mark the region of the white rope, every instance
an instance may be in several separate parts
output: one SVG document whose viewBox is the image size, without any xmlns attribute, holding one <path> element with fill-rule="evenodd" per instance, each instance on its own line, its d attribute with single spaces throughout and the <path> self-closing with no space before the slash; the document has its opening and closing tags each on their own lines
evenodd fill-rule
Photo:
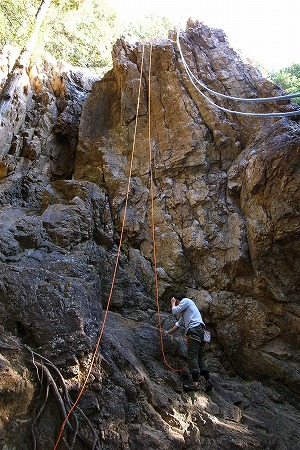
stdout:
<svg viewBox="0 0 300 450">
<path fill-rule="evenodd" d="M 230 113 L 248 116 L 263 116 L 276 117 L 289 116 L 300 115 L 300 111 L 296 111 L 277 113 L 251 113 L 238 111 L 225 108 L 219 105 L 214 102 L 208 97 L 196 86 L 195 81 L 203 88 L 211 93 L 220 97 L 235 101 L 248 102 L 262 102 L 269 101 L 284 100 L 296 97 L 300 97 L 300 93 L 275 97 L 258 98 L 254 99 L 234 97 L 229 96 L 220 93 L 211 89 L 198 79 L 191 71 L 185 59 L 181 48 L 179 36 L 180 34 L 180 30 L 178 30 L 177 35 L 177 39 L 176 43 L 179 50 L 183 65 L 191 82 L 197 91 L 211 104 L 221 110 Z"/>
</svg>

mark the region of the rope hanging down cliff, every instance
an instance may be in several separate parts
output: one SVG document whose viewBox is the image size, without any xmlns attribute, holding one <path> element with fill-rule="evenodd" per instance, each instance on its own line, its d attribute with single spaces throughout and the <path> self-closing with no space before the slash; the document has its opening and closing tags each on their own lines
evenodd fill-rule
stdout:
<svg viewBox="0 0 300 450">
<path fill-rule="evenodd" d="M 83 384 L 77 397 L 71 408 L 65 418 L 61 426 L 57 440 L 54 447 L 54 450 L 57 450 L 60 441 L 65 427 L 71 414 L 76 407 L 85 389 L 93 367 L 98 351 L 99 346 L 102 338 L 106 322 L 111 300 L 115 282 L 120 256 L 121 249 L 123 238 L 126 219 L 129 195 L 132 176 L 133 165 L 133 161 L 135 149 L 136 142 L 137 126 L 139 111 L 141 93 L 142 81 L 142 77 L 144 61 L 144 47 L 143 45 L 142 50 L 141 70 L 140 74 L 138 94 L 135 125 L 131 156 L 130 167 L 127 187 L 125 204 L 119 244 L 116 259 L 112 280 L 106 308 L 100 332 L 89 367 L 87 374 L 84 380 Z"/>
<path fill-rule="evenodd" d="M 70 416 L 76 407 L 85 389 L 95 361 L 106 323 L 115 282 L 119 261 L 125 226 L 132 173 L 133 165 L 133 161 L 136 143 L 137 127 L 141 93 L 143 68 L 144 66 L 144 44 L 142 50 L 141 69 L 140 74 L 135 124 L 133 141 L 126 197 L 125 205 L 119 244 L 111 285 L 110 291 L 105 312 L 103 321 L 99 335 L 89 367 L 89 368 L 77 398 L 68 412 L 61 426 L 57 440 L 55 444 L 54 450 L 56 450 L 61 439 L 65 427 L 68 422 Z M 169 369 L 178 372 L 185 370 L 186 366 L 180 369 L 172 367 L 167 361 L 164 349 L 163 338 L 163 331 L 161 323 L 161 318 L 159 302 L 156 249 L 154 210 L 153 175 L 152 164 L 151 124 L 151 74 L 152 52 L 152 42 L 150 46 L 149 65 L 148 92 L 148 131 L 149 153 L 149 161 L 151 209 L 151 219 L 153 250 L 153 263 L 155 282 L 155 291 L 159 330 L 160 334 L 160 340 L 163 359 Z"/>
<path fill-rule="evenodd" d="M 152 42 L 150 45 L 149 63 L 148 86 L 148 134 L 149 156 L 150 195 L 151 199 L 151 221 L 152 235 L 153 257 L 153 266 L 155 281 L 155 293 L 156 303 L 158 318 L 158 324 L 160 336 L 160 340 L 161 348 L 163 359 L 167 367 L 171 370 L 176 372 L 180 372 L 184 370 L 188 366 L 186 365 L 180 369 L 175 368 L 170 365 L 167 360 L 165 353 L 163 339 L 163 331 L 161 323 L 161 318 L 159 301 L 158 286 L 157 264 L 156 249 L 155 225 L 154 212 L 154 198 L 153 183 L 152 154 L 151 131 L 151 77 L 152 55 Z"/>
<path fill-rule="evenodd" d="M 180 42 L 180 29 L 178 29 L 176 42 L 182 61 L 183 65 L 188 76 L 191 82 L 197 91 L 211 104 L 221 110 L 227 112 L 235 114 L 253 117 L 276 117 L 293 116 L 300 115 L 300 110 L 296 111 L 277 113 L 255 113 L 245 112 L 233 110 L 223 107 L 219 105 L 214 102 L 198 88 L 197 84 L 207 91 L 216 96 L 237 102 L 256 103 L 268 102 L 273 101 L 280 101 L 300 97 L 300 92 L 293 94 L 279 96 L 273 97 L 251 98 L 246 98 L 234 97 L 223 94 L 218 92 L 211 89 L 195 76 L 191 71 L 187 63 L 182 50 Z"/>
</svg>

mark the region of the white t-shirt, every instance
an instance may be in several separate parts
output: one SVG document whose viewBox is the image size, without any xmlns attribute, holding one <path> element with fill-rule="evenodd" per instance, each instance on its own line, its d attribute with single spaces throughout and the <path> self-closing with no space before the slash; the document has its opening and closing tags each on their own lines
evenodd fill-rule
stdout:
<svg viewBox="0 0 300 450">
<path fill-rule="evenodd" d="M 200 312 L 195 304 L 191 299 L 187 298 L 183 298 L 178 305 L 172 308 L 172 313 L 175 315 L 182 315 L 178 322 L 176 322 L 176 326 L 180 327 L 184 326 L 186 332 L 191 328 L 193 328 L 202 324 L 205 326 Z"/>
</svg>

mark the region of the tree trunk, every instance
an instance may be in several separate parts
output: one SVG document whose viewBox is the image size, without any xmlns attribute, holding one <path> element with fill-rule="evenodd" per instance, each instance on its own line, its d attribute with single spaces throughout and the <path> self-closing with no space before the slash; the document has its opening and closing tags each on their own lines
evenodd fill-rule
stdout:
<svg viewBox="0 0 300 450">
<path fill-rule="evenodd" d="M 33 50 L 36 44 L 37 39 L 39 30 L 44 19 L 49 6 L 50 6 L 51 0 L 42 0 L 38 10 L 35 17 L 35 22 L 33 30 L 27 42 L 21 51 L 19 55 L 14 64 L 14 65 L 7 78 L 0 95 L 0 118 L 5 113 L 11 102 L 18 82 L 22 75 L 24 70 L 28 64 Z"/>
</svg>

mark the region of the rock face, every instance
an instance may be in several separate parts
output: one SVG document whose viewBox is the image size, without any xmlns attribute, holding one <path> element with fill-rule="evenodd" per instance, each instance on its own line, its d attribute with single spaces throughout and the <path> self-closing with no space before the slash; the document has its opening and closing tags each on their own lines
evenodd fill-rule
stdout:
<svg viewBox="0 0 300 450">
<path fill-rule="evenodd" d="M 149 449 L 296 449 L 298 445 L 300 381 L 299 233 L 300 127 L 296 118 L 236 115 L 222 111 L 203 98 L 188 78 L 173 34 L 169 40 L 143 45 L 118 40 L 113 50 L 113 69 L 99 81 L 86 73 L 52 63 L 28 69 L 0 128 L 0 263 L 1 267 L 0 302 L 1 313 L 0 350 L 1 390 L 0 395 L 1 445 L 9 449 L 53 448 L 63 419 L 62 402 L 66 407 L 66 389 L 74 402 L 83 382 L 103 323 L 105 328 L 88 383 L 79 403 L 87 421 L 72 447 L 73 421 L 67 428 L 58 448 Z M 269 97 L 282 94 L 278 87 L 263 79 L 257 70 L 245 64 L 229 46 L 223 32 L 195 23 L 180 35 L 181 46 L 190 70 L 212 90 L 235 97 Z M 185 367 L 184 337 L 162 335 L 165 359 L 160 344 L 159 322 L 167 330 L 173 323 L 168 300 L 175 290 L 195 299 L 214 337 L 204 352 L 216 387 L 210 395 L 182 393 L 182 383 L 188 372 L 169 369 Z M 284 112 L 297 108 L 288 102 L 248 104 L 210 97 L 222 107 L 251 113 Z M 120 238 L 122 242 L 116 279 L 114 273 Z M 156 306 L 155 266 L 159 307 Z M 100 441 L 93 446 L 92 430 Z M 45 398 L 45 383 L 51 390 Z M 130 169 L 132 175 L 126 200 Z"/>
</svg>

